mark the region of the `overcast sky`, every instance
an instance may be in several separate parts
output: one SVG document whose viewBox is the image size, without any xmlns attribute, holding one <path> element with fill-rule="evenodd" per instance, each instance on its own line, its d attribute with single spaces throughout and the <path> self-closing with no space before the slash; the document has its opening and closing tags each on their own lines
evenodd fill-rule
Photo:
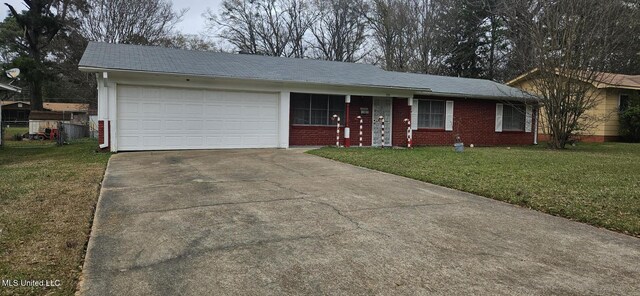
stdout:
<svg viewBox="0 0 640 296">
<path fill-rule="evenodd" d="M 205 21 L 202 15 L 209 8 L 215 11 L 219 8 L 220 0 L 172 0 L 175 9 L 180 10 L 185 8 L 189 9 L 185 15 L 182 22 L 177 25 L 176 29 L 184 33 L 191 34 L 200 34 L 205 28 Z M 14 6 L 18 11 L 26 8 L 21 0 L 0 0 L 2 4 L 0 12 L 0 19 L 4 19 L 8 15 L 8 10 L 4 3 L 8 3 Z"/>
</svg>

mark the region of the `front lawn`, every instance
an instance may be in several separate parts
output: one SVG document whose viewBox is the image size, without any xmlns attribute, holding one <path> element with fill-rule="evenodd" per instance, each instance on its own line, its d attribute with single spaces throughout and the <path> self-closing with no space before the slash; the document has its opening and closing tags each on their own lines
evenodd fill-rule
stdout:
<svg viewBox="0 0 640 296">
<path fill-rule="evenodd" d="M 109 156 L 107 153 L 96 153 L 97 142 L 93 140 L 80 140 L 59 148 L 49 141 L 7 141 L 4 148 L 0 148 L 0 280 L 60 280 L 61 287 L 39 288 L 20 288 L 0 286 L 0 295 L 70 295 L 74 294 L 83 259 L 99 188 Z"/>
<path fill-rule="evenodd" d="M 640 144 L 606 143 L 602 144 L 580 144 L 565 151 L 553 151 L 545 149 L 545 145 L 523 147 L 465 148 L 464 153 L 454 153 L 452 147 L 424 147 L 411 150 L 363 148 L 348 149 L 324 148 L 308 152 L 312 154 L 352 164 L 461 190 L 531 208 L 545 212 L 640 237 Z"/>
</svg>

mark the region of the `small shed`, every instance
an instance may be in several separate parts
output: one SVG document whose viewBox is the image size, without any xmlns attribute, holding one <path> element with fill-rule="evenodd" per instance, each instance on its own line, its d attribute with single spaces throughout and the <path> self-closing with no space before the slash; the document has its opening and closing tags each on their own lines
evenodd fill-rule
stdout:
<svg viewBox="0 0 640 296">
<path fill-rule="evenodd" d="M 29 119 L 29 134 L 34 135 L 32 134 L 43 133 L 47 129 L 58 129 L 58 122 L 70 123 L 72 115 L 73 114 L 69 112 L 43 111 L 31 111 Z"/>
<path fill-rule="evenodd" d="M 2 117 L 4 125 L 20 125 L 25 126 L 28 124 L 30 109 L 30 105 L 28 102 L 18 101 L 0 101 L 0 105 L 2 106 Z"/>
</svg>

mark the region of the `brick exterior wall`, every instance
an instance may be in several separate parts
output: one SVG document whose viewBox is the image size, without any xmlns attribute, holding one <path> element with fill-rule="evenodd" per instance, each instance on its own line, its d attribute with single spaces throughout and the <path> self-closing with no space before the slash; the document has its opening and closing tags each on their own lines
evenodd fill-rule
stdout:
<svg viewBox="0 0 640 296">
<path fill-rule="evenodd" d="M 498 101 L 474 99 L 458 99 L 430 97 L 427 99 L 454 100 L 454 122 L 453 131 L 446 131 L 442 129 L 419 129 L 413 131 L 413 146 L 440 145 L 453 145 L 455 135 L 460 135 L 465 145 L 473 144 L 477 146 L 522 145 L 531 145 L 534 140 L 534 133 L 504 131 L 499 133 L 495 132 L 495 111 Z M 318 146 L 335 145 L 335 126 L 314 126 L 290 125 L 290 145 L 294 146 L 313 145 Z M 351 146 L 358 146 L 359 121 L 355 118 L 360 114 L 360 108 L 365 107 L 369 109 L 369 114 L 363 115 L 363 146 L 370 146 L 372 139 L 372 98 L 352 96 L 349 116 L 351 132 Z M 393 105 L 392 140 L 394 146 L 407 146 L 405 118 L 411 118 L 411 111 L 406 98 L 394 98 Z M 341 138 L 345 135 L 342 129 Z M 340 145 L 344 145 L 343 138 Z M 532 122 L 534 128 L 536 123 Z"/>
<path fill-rule="evenodd" d="M 534 132 L 525 132 L 511 131 L 495 132 L 495 112 L 498 101 L 474 99 L 462 99 L 440 98 L 428 97 L 432 99 L 450 100 L 454 101 L 454 118 L 453 131 L 423 129 L 413 130 L 413 142 L 415 146 L 428 145 L 452 145 L 455 141 L 455 136 L 459 134 L 465 145 L 473 144 L 477 146 L 523 145 L 529 145 L 533 143 L 534 139 Z M 399 112 L 402 114 L 409 112 L 409 108 L 406 104 L 406 99 L 396 99 L 394 102 L 394 113 Z M 406 145 L 406 139 L 402 141 L 405 136 L 406 131 L 396 131 L 394 128 L 394 139 L 402 142 L 394 142 L 394 144 Z M 535 127 L 535 119 L 531 126 Z M 417 100 L 422 97 L 416 97 Z"/>
<path fill-rule="evenodd" d="M 104 121 L 100 120 L 98 122 L 98 137 L 99 145 L 102 145 L 104 142 Z M 108 127 L 109 131 L 111 129 L 110 124 L 110 122 L 108 122 Z M 105 150 L 107 150 L 111 147 L 106 147 Z M 111 139 L 110 138 L 109 141 L 109 145 L 111 141 Z"/>
<path fill-rule="evenodd" d="M 289 134 L 289 144 L 292 146 L 318 146 L 335 145 L 336 139 L 336 129 L 335 125 L 331 126 L 320 126 L 298 125 L 291 124 Z M 369 109 L 369 115 L 362 115 L 363 119 L 363 146 L 371 146 L 371 141 L 372 121 L 371 116 L 372 98 L 368 97 L 352 96 L 351 101 L 349 119 L 351 146 L 358 146 L 359 121 L 355 118 L 360 114 L 360 108 L 364 107 Z M 344 125 L 346 121 L 343 117 L 342 122 L 340 145 L 344 145 Z M 293 118 L 290 118 L 290 122 L 293 122 Z"/>
</svg>

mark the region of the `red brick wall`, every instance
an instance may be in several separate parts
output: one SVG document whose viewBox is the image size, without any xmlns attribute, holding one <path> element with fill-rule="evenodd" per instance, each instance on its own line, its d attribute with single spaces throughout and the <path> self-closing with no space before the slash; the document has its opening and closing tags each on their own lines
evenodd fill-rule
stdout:
<svg viewBox="0 0 640 296">
<path fill-rule="evenodd" d="M 404 119 L 411 119 L 411 110 L 407 103 L 408 99 L 404 98 L 394 98 L 393 100 L 392 113 L 393 111 L 392 120 L 392 142 L 393 146 L 400 146 L 407 147 L 407 140 L 406 135 L 407 125 L 404 121 Z M 413 145 L 417 144 L 415 140 L 415 131 L 413 131 L 414 136 Z"/>
<path fill-rule="evenodd" d="M 459 134 L 466 145 L 473 144 L 477 146 L 516 145 L 528 145 L 533 143 L 535 133 L 515 132 L 507 132 L 495 133 L 495 105 L 498 101 L 471 99 L 456 99 L 438 98 L 438 99 L 454 101 L 454 131 L 421 129 L 413 131 L 413 142 L 415 146 L 436 145 L 453 145 L 455 135 Z M 335 139 L 336 133 L 335 126 L 313 126 L 291 125 L 289 141 L 291 146 L 304 145 L 335 145 Z M 365 107 L 369 109 L 369 115 L 363 115 L 363 146 L 370 146 L 372 139 L 372 97 L 352 96 L 349 116 L 351 132 L 351 146 L 358 146 L 359 121 L 355 118 L 360 114 L 360 108 Z M 405 98 L 394 98 L 393 103 L 392 142 L 394 146 L 406 146 L 406 125 L 403 120 L 410 117 L 410 109 Z M 341 130 L 341 145 L 343 145 L 344 130 Z"/>
<path fill-rule="evenodd" d="M 104 121 L 100 120 L 98 122 L 98 137 L 99 145 L 102 145 L 104 142 Z M 110 122 L 108 122 L 108 128 L 110 131 Z M 111 141 L 111 139 L 110 138 L 109 141 L 109 145 Z M 108 149 L 110 147 L 108 147 L 104 149 Z"/>
<path fill-rule="evenodd" d="M 352 96 L 351 100 L 350 113 L 351 145 L 354 146 L 359 146 L 359 121 L 356 116 L 362 116 L 363 126 L 363 146 L 371 146 L 372 140 L 372 97 L 368 97 Z M 368 108 L 369 114 L 361 114 L 361 108 Z"/>
<path fill-rule="evenodd" d="M 413 142 L 415 146 L 426 145 L 452 145 L 455 141 L 455 136 L 459 134 L 465 145 L 473 144 L 477 146 L 522 145 L 528 145 L 533 143 L 534 137 L 534 133 L 504 131 L 502 132 L 495 132 L 495 110 L 497 101 L 473 99 L 464 99 L 438 98 L 437 99 L 454 101 L 454 122 L 453 131 L 425 129 L 413 130 Z M 409 116 L 410 110 L 407 104 L 407 99 L 394 99 L 394 127 L 393 131 L 394 145 L 406 146 L 406 125 L 401 121 Z M 397 126 L 402 126 L 402 129 L 398 129 Z M 534 128 L 536 123 L 532 122 Z"/>
<path fill-rule="evenodd" d="M 316 146 L 335 145 L 336 139 L 336 126 L 317 126 L 297 125 L 291 124 L 289 134 L 289 144 L 292 146 Z M 371 113 L 372 97 L 367 97 L 351 96 L 350 113 L 348 117 L 351 131 L 350 133 L 351 143 L 352 146 L 358 146 L 359 121 L 355 118 L 360 114 L 360 108 L 365 107 L 369 109 L 369 115 L 363 115 L 363 145 L 367 146 L 371 146 Z M 347 120 L 342 118 L 342 125 L 340 137 L 340 144 L 344 146 L 344 124 Z M 289 122 L 293 122 L 292 117 Z"/>
</svg>

